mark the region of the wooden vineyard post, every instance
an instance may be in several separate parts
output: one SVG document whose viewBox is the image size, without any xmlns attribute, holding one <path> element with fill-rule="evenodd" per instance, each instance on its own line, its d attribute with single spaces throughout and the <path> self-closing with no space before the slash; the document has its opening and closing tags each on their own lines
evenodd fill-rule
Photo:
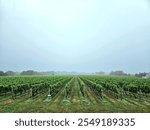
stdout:
<svg viewBox="0 0 150 130">
<path fill-rule="evenodd" d="M 15 99 L 14 89 L 12 85 L 11 90 L 12 99 Z"/>
<path fill-rule="evenodd" d="M 32 88 L 30 88 L 29 91 L 29 97 L 33 97 L 32 92 Z"/>
</svg>

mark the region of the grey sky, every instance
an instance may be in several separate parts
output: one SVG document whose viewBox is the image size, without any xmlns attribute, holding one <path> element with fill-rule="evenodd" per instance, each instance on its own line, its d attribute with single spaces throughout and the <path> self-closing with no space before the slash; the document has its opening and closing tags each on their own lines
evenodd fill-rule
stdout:
<svg viewBox="0 0 150 130">
<path fill-rule="evenodd" d="M 39 71 L 55 70 L 56 71 L 68 71 L 87 72 L 104 71 L 108 72 L 114 70 L 123 70 L 127 72 L 133 73 L 137 72 L 150 71 L 150 4 L 148 0 L 0 0 L 0 70 L 10 70 L 19 71 L 32 69 Z"/>
</svg>

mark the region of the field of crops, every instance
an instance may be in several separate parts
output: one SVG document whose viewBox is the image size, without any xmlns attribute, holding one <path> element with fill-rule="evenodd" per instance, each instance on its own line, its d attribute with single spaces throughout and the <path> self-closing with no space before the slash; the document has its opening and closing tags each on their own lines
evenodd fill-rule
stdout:
<svg viewBox="0 0 150 130">
<path fill-rule="evenodd" d="M 88 75 L 86 76 L 31 76 L 5 77 L 0 77 L 0 112 L 43 112 L 74 112 L 91 112 L 89 113 L 98 112 L 150 112 L 150 79 L 144 79 L 132 77 L 124 77 L 104 76 L 100 76 Z"/>
</svg>

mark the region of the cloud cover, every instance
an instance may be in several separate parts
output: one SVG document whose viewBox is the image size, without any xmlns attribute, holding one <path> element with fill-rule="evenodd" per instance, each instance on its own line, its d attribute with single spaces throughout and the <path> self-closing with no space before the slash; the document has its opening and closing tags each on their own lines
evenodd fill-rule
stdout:
<svg viewBox="0 0 150 130">
<path fill-rule="evenodd" d="M 108 72 L 112 70 L 123 70 L 127 72 L 133 73 L 141 71 L 150 71 L 150 62 L 149 58 L 150 54 L 150 5 L 147 0 L 104 0 L 106 1 L 100 0 L 57 0 L 53 1 L 45 0 L 0 0 L 0 70 L 12 70 L 19 71 L 31 69 L 41 71 L 51 70 L 68 71 L 87 72 L 104 71 Z"/>
</svg>

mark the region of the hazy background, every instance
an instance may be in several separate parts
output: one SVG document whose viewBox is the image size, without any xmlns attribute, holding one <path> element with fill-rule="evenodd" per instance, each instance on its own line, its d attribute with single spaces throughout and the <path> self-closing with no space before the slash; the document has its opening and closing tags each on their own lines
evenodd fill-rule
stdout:
<svg viewBox="0 0 150 130">
<path fill-rule="evenodd" d="M 146 71 L 150 71 L 150 4 L 149 0 L 0 0 L 0 70 L 7 71 L 7 70 L 20 71 L 32 69 L 38 71 L 45 71 L 49 70 L 60 71 L 67 71 L 88 72 L 103 71 L 108 72 L 114 70 L 122 70 L 129 73 L 141 72 Z"/>
</svg>

